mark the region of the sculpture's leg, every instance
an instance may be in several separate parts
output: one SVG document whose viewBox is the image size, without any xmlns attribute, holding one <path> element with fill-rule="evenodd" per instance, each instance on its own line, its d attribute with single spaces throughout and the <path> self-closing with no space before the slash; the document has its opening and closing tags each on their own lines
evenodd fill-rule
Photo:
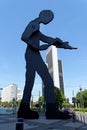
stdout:
<svg viewBox="0 0 87 130">
<path fill-rule="evenodd" d="M 30 65 L 28 61 L 28 64 L 26 61 L 26 78 L 24 91 L 23 96 L 22 103 L 21 101 L 20 107 L 18 111 L 17 116 L 18 118 L 31 119 L 38 119 L 39 118 L 39 114 L 35 111 L 32 111 L 30 108 L 30 104 L 31 92 L 33 87 L 35 76 L 35 70 L 34 65 L 33 67 L 31 63 Z"/>
<path fill-rule="evenodd" d="M 29 65 L 28 69 L 26 66 L 26 70 L 25 81 L 25 85 L 23 95 L 22 103 L 29 103 L 30 102 L 31 94 L 34 83 L 35 75 L 35 71 L 33 67 L 33 71 Z"/>
<path fill-rule="evenodd" d="M 47 103 L 55 103 L 54 92 L 54 86 L 53 81 L 49 73 L 46 65 L 43 61 L 44 60 L 40 59 L 38 65 L 37 64 L 37 69 L 36 69 L 38 74 L 39 74 L 42 79 L 42 80 L 44 84 L 44 94 L 46 102 Z"/>
<path fill-rule="evenodd" d="M 31 110 L 30 107 L 29 103 L 21 103 L 19 109 L 17 113 L 17 118 L 31 119 L 38 119 L 39 117 L 39 116 L 38 112 L 34 111 Z"/>
<path fill-rule="evenodd" d="M 41 58 L 39 61 L 39 64 L 37 68 L 37 72 L 41 77 L 43 81 L 45 86 L 44 89 L 44 94 L 46 102 L 46 110 L 45 114 L 47 119 L 67 119 L 71 118 L 71 116 L 63 112 L 59 111 L 56 107 L 56 105 L 54 95 L 54 88 L 53 81 L 48 71 L 47 67 L 43 61 L 42 60 Z"/>
</svg>

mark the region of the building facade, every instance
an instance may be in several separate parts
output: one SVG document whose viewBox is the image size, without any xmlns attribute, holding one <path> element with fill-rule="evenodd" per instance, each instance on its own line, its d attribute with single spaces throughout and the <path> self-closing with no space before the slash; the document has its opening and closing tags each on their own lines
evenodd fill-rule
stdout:
<svg viewBox="0 0 87 130">
<path fill-rule="evenodd" d="M 13 99 L 18 100 L 22 98 L 22 92 L 20 92 L 18 86 L 15 84 L 11 84 L 3 88 L 2 93 L 2 97 L 1 95 L 2 99 L 1 98 L 2 102 L 6 102 L 5 101 L 9 102 L 13 100 Z"/>
<path fill-rule="evenodd" d="M 18 88 L 17 91 L 17 100 L 21 100 L 23 96 L 23 90 L 22 92 L 20 88 Z"/>
<path fill-rule="evenodd" d="M 48 51 L 46 55 L 46 61 L 48 68 L 50 74 L 54 82 L 54 86 L 58 87 L 59 88 L 60 87 L 59 78 L 59 74 L 58 63 L 57 50 L 55 46 L 52 46 Z"/>
<path fill-rule="evenodd" d="M 62 61 L 60 60 L 58 60 L 57 49 L 55 46 L 52 46 L 48 51 L 46 55 L 46 61 L 48 68 L 50 74 L 53 80 L 54 84 L 54 86 L 55 86 L 61 89 L 64 94 L 64 87 L 63 76 L 62 65 Z"/>
<path fill-rule="evenodd" d="M 62 61 L 60 60 L 58 60 L 58 64 L 59 74 L 59 79 L 60 87 L 64 95 L 64 85 L 63 76 L 62 65 Z"/>
</svg>

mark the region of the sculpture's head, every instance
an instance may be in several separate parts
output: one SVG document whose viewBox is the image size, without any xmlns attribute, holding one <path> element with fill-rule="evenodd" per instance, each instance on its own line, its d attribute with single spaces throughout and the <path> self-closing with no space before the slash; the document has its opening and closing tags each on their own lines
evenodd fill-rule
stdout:
<svg viewBox="0 0 87 130">
<path fill-rule="evenodd" d="M 53 20 L 54 16 L 53 12 L 50 10 L 44 10 L 40 12 L 39 16 L 40 22 L 44 24 L 48 24 L 49 23 Z"/>
</svg>

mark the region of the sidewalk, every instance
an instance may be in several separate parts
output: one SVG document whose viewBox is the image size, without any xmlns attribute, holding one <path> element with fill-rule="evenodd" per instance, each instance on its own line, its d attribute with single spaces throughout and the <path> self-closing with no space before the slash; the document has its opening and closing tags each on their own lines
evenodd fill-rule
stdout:
<svg viewBox="0 0 87 130">
<path fill-rule="evenodd" d="M 25 130 L 87 130 L 87 124 L 86 124 L 79 122 L 73 122 L 72 119 L 66 120 L 47 120 L 44 115 L 41 115 L 39 119 L 35 120 L 25 120 L 23 121 L 24 129 Z M 0 130 L 16 130 L 16 128 L 17 120 L 16 115 L 0 115 Z"/>
</svg>

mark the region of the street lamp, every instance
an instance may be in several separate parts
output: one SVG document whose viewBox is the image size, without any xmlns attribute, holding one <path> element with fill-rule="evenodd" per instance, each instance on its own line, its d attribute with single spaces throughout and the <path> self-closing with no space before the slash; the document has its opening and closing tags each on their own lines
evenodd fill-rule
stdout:
<svg viewBox="0 0 87 130">
<path fill-rule="evenodd" d="M 80 86 L 80 92 L 82 92 L 82 88 Z"/>
<path fill-rule="evenodd" d="M 82 94 L 82 87 L 80 87 L 80 106 L 81 108 L 84 107 L 83 99 Z"/>
</svg>

